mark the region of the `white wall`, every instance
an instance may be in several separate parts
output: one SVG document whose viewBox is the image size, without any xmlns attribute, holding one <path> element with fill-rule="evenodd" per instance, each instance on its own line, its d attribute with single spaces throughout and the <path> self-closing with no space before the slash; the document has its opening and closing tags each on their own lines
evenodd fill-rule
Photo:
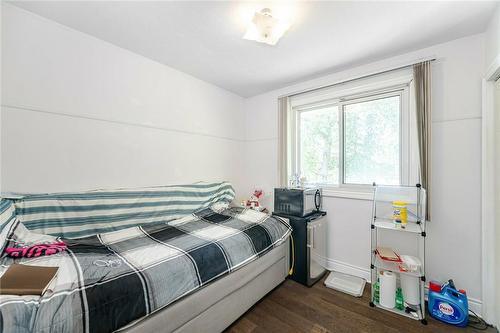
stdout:
<svg viewBox="0 0 500 333">
<path fill-rule="evenodd" d="M 242 165 L 239 155 L 244 145 L 242 98 L 198 79 L 143 57 L 8 4 L 2 3 L 2 121 L 1 125 L 2 171 L 2 191 L 63 191 L 93 188 L 153 185 L 208 180 L 230 180 L 239 188 Z"/>
<path fill-rule="evenodd" d="M 458 286 L 467 290 L 474 309 L 478 310 L 481 297 L 481 215 L 480 207 L 481 179 L 481 82 L 484 72 L 484 35 L 475 35 L 388 59 L 293 85 L 248 99 L 245 103 L 247 131 L 248 171 L 252 176 L 246 184 L 246 188 L 263 187 L 268 193 L 278 184 L 277 171 L 277 97 L 308 88 L 313 88 L 410 62 L 419 58 L 435 56 L 437 59 L 433 65 L 433 107 L 432 128 L 433 140 L 432 189 L 433 219 L 428 228 L 427 249 L 427 278 L 443 281 L 453 277 Z M 371 201 L 328 197 L 323 202 L 328 213 L 329 259 L 330 268 L 340 269 L 362 276 L 368 276 L 370 257 L 370 229 Z M 407 239 L 399 238 L 398 245 L 408 244 Z"/>
<path fill-rule="evenodd" d="M 487 78 L 489 78 L 500 65 L 500 3 L 496 9 L 485 33 L 485 65 Z M 494 202 L 496 205 L 495 218 L 494 223 L 496 223 L 495 230 L 496 249 L 495 254 L 495 275 L 497 279 L 500 275 L 500 200 L 500 176 L 500 158 L 497 152 L 494 171 L 496 176 L 495 183 L 495 195 Z M 495 88 L 495 107 L 493 118 L 495 123 L 494 134 L 495 142 L 491 142 L 496 152 L 500 146 L 500 81 L 497 81 Z M 500 328 L 500 289 L 497 285 L 495 292 L 495 314 L 496 326 Z M 485 145 L 490 145 L 486 141 Z M 487 133 L 488 127 L 485 127 Z M 485 139 L 489 136 L 486 134 Z"/>
<path fill-rule="evenodd" d="M 494 61 L 500 62 L 500 3 L 496 9 L 494 14 L 491 20 L 488 25 L 485 35 L 485 41 L 486 45 L 485 52 L 486 62 L 486 66 L 490 66 Z"/>
<path fill-rule="evenodd" d="M 293 85 L 245 100 L 228 92 L 168 67 L 4 3 L 2 7 L 2 86 L 1 143 L 2 191 L 61 191 L 100 187 L 135 186 L 221 179 L 232 180 L 241 196 L 259 186 L 269 193 L 277 184 L 277 96 L 320 86 L 411 61 L 421 57 L 435 56 L 439 59 L 433 64 L 433 220 L 429 228 L 427 255 L 428 278 L 440 280 L 454 278 L 458 286 L 467 290 L 476 309 L 481 296 L 480 192 L 481 84 L 486 59 L 482 35 L 465 38 Z M 368 273 L 371 201 L 330 197 L 323 201 L 329 214 L 329 266 L 364 276 Z"/>
<path fill-rule="evenodd" d="M 495 229 L 495 237 L 496 241 L 494 246 L 495 252 L 495 277 L 500 277 L 500 175 L 500 154 L 497 153 L 494 163 L 495 181 L 495 201 L 496 205 L 495 214 L 496 219 L 494 220 L 496 224 Z M 500 146 L 500 78 L 495 84 L 494 106 L 495 114 L 495 123 L 494 146 L 497 152 Z M 497 329 L 500 328 L 500 288 L 496 284 L 495 297 L 496 310 L 495 315 Z"/>
</svg>

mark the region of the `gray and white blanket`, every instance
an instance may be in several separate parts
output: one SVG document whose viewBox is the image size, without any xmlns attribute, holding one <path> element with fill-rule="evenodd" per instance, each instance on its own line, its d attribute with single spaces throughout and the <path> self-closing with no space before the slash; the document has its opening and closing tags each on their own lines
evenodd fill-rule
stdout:
<svg viewBox="0 0 500 333">
<path fill-rule="evenodd" d="M 14 260 L 3 255 L 0 262 L 0 273 L 4 272 L 12 262 L 27 264 L 59 267 L 58 275 L 48 291 L 41 297 L 0 295 L 0 332 L 112 332 L 167 305 L 258 258 L 286 240 L 292 230 L 285 221 L 256 211 L 239 208 L 217 210 L 208 208 L 160 226 L 140 226 L 78 239 L 65 239 L 69 250 L 52 256 Z M 9 240 L 9 247 L 15 241 L 28 244 L 53 241 L 56 237 L 31 233 L 19 222 Z"/>
</svg>

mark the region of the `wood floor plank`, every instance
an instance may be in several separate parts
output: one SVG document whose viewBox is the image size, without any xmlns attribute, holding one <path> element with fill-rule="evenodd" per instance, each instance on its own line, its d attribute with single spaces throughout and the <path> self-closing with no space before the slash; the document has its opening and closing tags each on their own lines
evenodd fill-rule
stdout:
<svg viewBox="0 0 500 333">
<path fill-rule="evenodd" d="M 401 332 L 410 333 L 430 332 L 435 333 L 470 333 L 475 332 L 498 333 L 496 329 L 491 328 L 481 331 L 469 327 L 465 328 L 460 328 L 442 323 L 427 316 L 428 325 L 423 325 L 418 321 L 397 315 L 381 309 L 369 307 L 370 292 L 368 284 L 363 295 L 360 299 L 325 287 L 323 279 L 310 288 L 306 287 L 291 280 L 287 280 L 265 297 L 225 331 L 229 333 L 254 333 L 267 332 L 278 333 L 282 332 L 315 333 L 342 333 L 346 332 L 393 333 Z"/>
<path fill-rule="evenodd" d="M 301 316 L 289 310 L 270 298 L 260 304 L 264 309 L 270 313 L 272 313 L 277 316 L 280 320 L 284 320 L 292 326 L 298 332 L 305 332 L 303 333 L 311 332 L 332 333 L 324 327 Z"/>
<path fill-rule="evenodd" d="M 316 295 L 321 298 L 323 302 L 332 304 L 342 308 L 355 318 L 360 316 L 371 320 L 371 324 L 374 328 L 379 327 L 383 330 L 387 328 L 395 329 L 398 332 L 403 330 L 409 333 L 414 331 L 414 329 L 420 330 L 421 323 L 417 321 L 407 320 L 400 321 L 401 317 L 399 315 L 384 311 L 380 309 L 374 309 L 369 307 L 369 291 L 367 297 L 355 298 L 347 294 L 336 292 L 327 292 L 331 290 L 323 286 L 323 288 L 311 288 L 306 292 Z M 347 303 L 350 306 L 346 306 Z"/>
<path fill-rule="evenodd" d="M 252 321 L 245 317 L 239 318 L 238 325 L 234 325 L 233 328 L 232 332 L 237 333 L 252 333 L 257 327 L 257 325 L 252 322 Z"/>
<path fill-rule="evenodd" d="M 251 319 L 256 325 L 254 332 L 274 332 L 278 333 L 283 332 L 293 332 L 294 328 L 285 322 L 279 319 L 275 316 L 267 312 L 261 307 L 256 307 L 251 315 Z"/>
<path fill-rule="evenodd" d="M 325 301 L 323 297 L 325 295 L 318 294 L 307 288 L 294 288 L 294 286 L 285 285 L 282 290 L 287 294 L 292 295 L 303 303 L 326 314 L 333 319 L 333 321 L 337 327 L 326 327 L 334 331 L 339 329 L 339 322 L 341 326 L 351 332 L 355 330 L 359 332 L 388 333 L 397 333 L 398 331 L 377 321 L 367 317 L 362 314 L 351 311 L 349 308 Z"/>
</svg>

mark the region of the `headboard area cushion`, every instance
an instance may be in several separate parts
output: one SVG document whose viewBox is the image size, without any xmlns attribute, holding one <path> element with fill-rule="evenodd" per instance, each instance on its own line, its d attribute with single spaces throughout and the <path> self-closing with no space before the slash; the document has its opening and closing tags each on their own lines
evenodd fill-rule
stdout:
<svg viewBox="0 0 500 333">
<path fill-rule="evenodd" d="M 16 213 L 19 219 L 30 231 L 68 238 L 78 238 L 105 232 L 118 230 L 138 225 L 161 224 L 192 213 L 197 210 L 222 202 L 229 203 L 233 200 L 235 195 L 232 185 L 227 181 L 217 183 L 198 183 L 186 185 L 178 185 L 133 189 L 101 190 L 70 193 L 43 194 L 29 195 L 15 201 Z"/>
</svg>

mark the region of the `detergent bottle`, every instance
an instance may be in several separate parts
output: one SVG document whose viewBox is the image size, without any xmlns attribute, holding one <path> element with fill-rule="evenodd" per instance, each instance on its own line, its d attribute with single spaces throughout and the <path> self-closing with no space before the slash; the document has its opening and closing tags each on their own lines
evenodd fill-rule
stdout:
<svg viewBox="0 0 500 333">
<path fill-rule="evenodd" d="M 447 284 L 441 285 L 431 281 L 429 284 L 428 305 L 428 309 L 431 316 L 443 322 L 462 327 L 467 326 L 468 322 L 468 302 L 466 292 L 463 290 L 456 290 L 453 280 L 449 280 Z"/>
</svg>

